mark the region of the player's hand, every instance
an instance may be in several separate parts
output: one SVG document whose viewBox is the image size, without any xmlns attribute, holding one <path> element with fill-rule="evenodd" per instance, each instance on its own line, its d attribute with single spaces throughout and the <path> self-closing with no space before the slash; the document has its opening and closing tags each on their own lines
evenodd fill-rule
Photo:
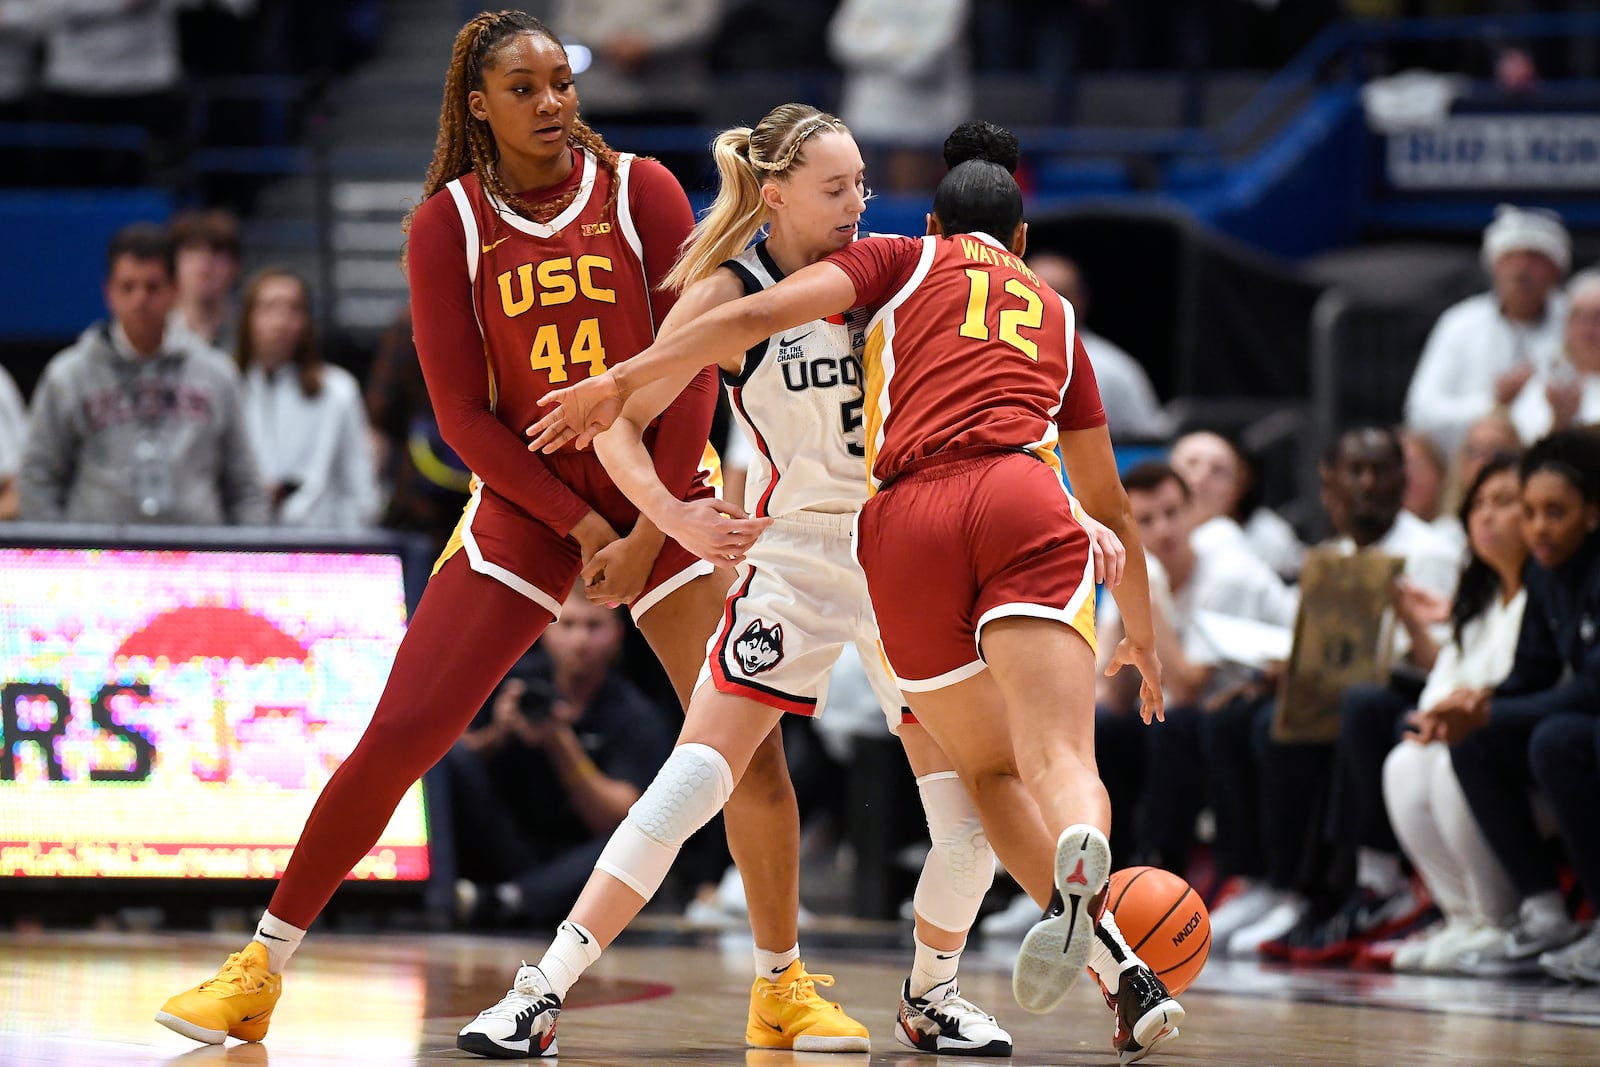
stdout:
<svg viewBox="0 0 1600 1067">
<path fill-rule="evenodd" d="M 1122 580 L 1126 558 L 1126 549 L 1114 532 L 1085 513 L 1079 520 L 1089 537 L 1096 582 L 1111 587 L 1119 585 Z"/>
<path fill-rule="evenodd" d="M 585 564 L 582 573 L 587 598 L 592 602 L 612 606 L 629 604 L 642 593 L 659 552 L 659 544 L 654 540 L 625 537 L 613 541 L 595 553 Z"/>
<path fill-rule="evenodd" d="M 1161 688 L 1161 665 L 1154 649 L 1138 647 L 1125 637 L 1118 645 L 1111 661 L 1104 670 L 1107 676 L 1113 676 L 1124 667 L 1131 666 L 1138 670 L 1141 676 L 1140 691 L 1140 716 L 1146 724 L 1156 721 L 1164 722 L 1164 699 Z"/>
<path fill-rule="evenodd" d="M 596 436 L 611 426 L 620 415 L 625 397 L 621 396 L 616 377 L 608 372 L 577 383 L 567 388 L 547 393 L 539 402 L 541 406 L 555 407 L 524 431 L 530 438 L 529 450 L 553 453 L 574 439 L 579 450 L 586 449 Z"/>
<path fill-rule="evenodd" d="M 611 525 L 596 512 L 591 510 L 570 530 L 570 536 L 579 543 L 582 561 L 586 567 L 595 555 L 602 549 L 619 539 L 619 535 Z"/>
<path fill-rule="evenodd" d="M 736 503 L 712 498 L 705 498 L 680 503 L 661 530 L 692 554 L 720 566 L 732 566 L 742 561 L 761 533 L 771 525 L 771 518 L 750 518 Z"/>
</svg>

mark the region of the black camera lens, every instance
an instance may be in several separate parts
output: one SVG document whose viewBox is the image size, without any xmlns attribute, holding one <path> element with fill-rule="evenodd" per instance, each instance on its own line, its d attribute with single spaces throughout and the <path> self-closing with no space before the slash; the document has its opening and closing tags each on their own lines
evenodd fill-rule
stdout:
<svg viewBox="0 0 1600 1067">
<path fill-rule="evenodd" d="M 549 683 L 542 679 L 530 678 L 524 680 L 524 690 L 518 701 L 519 711 L 526 720 L 532 723 L 539 723 L 549 719 L 554 701 L 554 692 Z"/>
</svg>

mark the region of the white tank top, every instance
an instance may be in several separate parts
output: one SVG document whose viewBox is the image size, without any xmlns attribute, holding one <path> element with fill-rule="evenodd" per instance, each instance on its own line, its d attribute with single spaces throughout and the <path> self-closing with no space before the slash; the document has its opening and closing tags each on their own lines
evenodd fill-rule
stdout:
<svg viewBox="0 0 1600 1067">
<path fill-rule="evenodd" d="M 740 375 L 721 374 L 735 418 L 755 451 L 747 477 L 744 507 L 753 516 L 779 516 L 803 510 L 833 514 L 858 512 L 867 496 L 863 424 L 862 357 L 868 316 L 864 309 L 786 330 L 751 347 Z M 748 295 L 774 285 L 784 276 L 767 252 L 765 239 L 723 265 L 738 275 Z"/>
</svg>

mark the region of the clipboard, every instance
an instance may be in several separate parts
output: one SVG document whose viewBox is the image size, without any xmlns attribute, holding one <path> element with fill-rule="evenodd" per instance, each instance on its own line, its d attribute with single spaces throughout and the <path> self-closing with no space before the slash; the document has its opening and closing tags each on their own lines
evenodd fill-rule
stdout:
<svg viewBox="0 0 1600 1067">
<path fill-rule="evenodd" d="M 1389 638 L 1393 582 L 1403 569 L 1403 558 L 1375 552 L 1341 553 L 1324 548 L 1308 553 L 1300 579 L 1301 594 L 1290 655 L 1271 726 L 1272 740 L 1285 743 L 1330 744 L 1337 739 L 1340 727 L 1340 701 L 1345 691 L 1356 683 L 1386 683 L 1390 672 L 1391 644 Z"/>
</svg>

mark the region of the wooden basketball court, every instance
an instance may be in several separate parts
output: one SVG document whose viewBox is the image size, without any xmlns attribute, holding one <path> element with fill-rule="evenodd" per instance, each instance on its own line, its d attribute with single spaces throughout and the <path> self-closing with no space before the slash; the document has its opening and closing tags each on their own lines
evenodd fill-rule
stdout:
<svg viewBox="0 0 1600 1067">
<path fill-rule="evenodd" d="M 0 1063 L 8 1067 L 70 1067 L 376 1065 L 480 1061 L 453 1048 L 457 1027 L 504 992 L 521 958 L 537 959 L 544 940 L 448 935 L 314 936 L 290 967 L 271 1032 L 264 1044 L 199 1047 L 151 1020 L 164 997 L 209 975 L 240 942 L 238 936 L 74 933 L 0 937 Z M 1189 1012 L 1179 1040 L 1148 1063 L 1207 1065 L 1447 1064 L 1460 1066 L 1600 1063 L 1600 990 L 1541 983 L 1489 983 L 1466 979 L 1370 975 L 1341 971 L 1285 971 L 1214 960 L 1182 1000 Z M 871 932 L 806 935 L 810 967 L 839 978 L 831 993 L 873 1030 L 873 1053 L 844 1056 L 747 1051 L 742 1040 L 751 970 L 748 935 L 630 934 L 575 988 L 559 1025 L 562 1064 L 900 1065 L 1004 1062 L 918 1056 L 897 1042 L 891 1030 L 909 951 L 883 946 L 903 933 Z M 1052 1015 L 1027 1016 L 1010 1001 L 1008 950 L 996 946 L 969 950 L 963 966 L 963 993 L 998 1016 L 1016 1040 L 1015 1065 L 1113 1065 L 1111 1015 L 1087 980 Z"/>
</svg>

